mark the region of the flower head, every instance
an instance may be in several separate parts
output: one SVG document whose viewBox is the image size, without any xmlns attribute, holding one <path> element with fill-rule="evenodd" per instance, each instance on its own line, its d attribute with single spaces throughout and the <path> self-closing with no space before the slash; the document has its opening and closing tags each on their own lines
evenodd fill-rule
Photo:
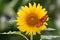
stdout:
<svg viewBox="0 0 60 40">
<path fill-rule="evenodd" d="M 36 33 L 41 34 L 41 31 L 46 29 L 47 22 L 46 24 L 46 22 L 48 18 L 47 12 L 45 8 L 41 8 L 43 7 L 39 4 L 38 3 L 37 7 L 35 2 L 33 5 L 30 3 L 29 2 L 29 7 L 27 6 L 23 6 L 22 5 L 21 10 L 18 11 L 17 14 L 18 15 L 17 20 L 18 29 L 22 32 L 27 32 L 25 33 L 31 35 L 32 34 L 36 35 Z"/>
</svg>

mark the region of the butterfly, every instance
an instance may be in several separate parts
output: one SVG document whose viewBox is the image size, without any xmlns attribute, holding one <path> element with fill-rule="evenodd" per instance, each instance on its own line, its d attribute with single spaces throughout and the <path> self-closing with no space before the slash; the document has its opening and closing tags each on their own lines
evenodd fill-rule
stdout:
<svg viewBox="0 0 60 40">
<path fill-rule="evenodd" d="M 48 16 L 47 14 L 44 16 L 38 21 L 37 26 L 37 27 L 42 26 L 45 21 L 47 20 Z"/>
</svg>

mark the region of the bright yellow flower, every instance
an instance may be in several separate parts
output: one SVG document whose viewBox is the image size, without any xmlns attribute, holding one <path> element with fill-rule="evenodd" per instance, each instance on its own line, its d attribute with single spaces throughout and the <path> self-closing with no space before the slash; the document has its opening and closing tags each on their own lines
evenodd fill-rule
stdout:
<svg viewBox="0 0 60 40">
<path fill-rule="evenodd" d="M 39 4 L 38 3 L 37 7 L 35 2 L 33 5 L 30 3 L 29 2 L 29 7 L 25 6 L 22 6 L 20 10 L 18 11 L 17 16 L 18 14 L 17 21 L 18 29 L 22 32 L 26 32 L 26 34 L 32 35 L 30 34 L 36 35 L 36 33 L 41 34 L 41 31 L 46 29 L 47 22 L 46 24 L 46 22 L 48 18 L 47 12 L 45 8 L 41 8 L 43 7 Z"/>
</svg>

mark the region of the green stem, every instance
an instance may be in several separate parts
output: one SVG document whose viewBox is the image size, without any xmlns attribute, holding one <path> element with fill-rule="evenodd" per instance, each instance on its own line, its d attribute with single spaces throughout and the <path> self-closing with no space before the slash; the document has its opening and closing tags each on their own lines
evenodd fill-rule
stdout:
<svg viewBox="0 0 60 40">
<path fill-rule="evenodd" d="M 42 35 L 40 39 L 41 40 L 42 40 Z"/>
<path fill-rule="evenodd" d="M 30 37 L 30 40 L 33 40 L 33 33 Z"/>
<path fill-rule="evenodd" d="M 42 40 L 42 39 L 43 38 L 39 39 Z"/>
</svg>

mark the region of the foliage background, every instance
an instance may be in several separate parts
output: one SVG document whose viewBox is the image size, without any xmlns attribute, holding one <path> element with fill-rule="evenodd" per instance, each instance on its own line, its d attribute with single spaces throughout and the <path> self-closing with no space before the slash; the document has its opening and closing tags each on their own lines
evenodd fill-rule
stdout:
<svg viewBox="0 0 60 40">
<path fill-rule="evenodd" d="M 40 3 L 43 7 L 44 8 L 45 7 L 47 9 L 49 17 L 48 26 L 47 27 L 53 28 L 57 30 L 51 31 L 45 31 L 41 33 L 44 35 L 60 35 L 60 30 L 59 32 L 60 28 L 60 22 L 58 26 L 58 20 L 57 22 L 58 18 L 59 20 L 58 15 L 60 15 L 60 7 L 59 3 L 60 5 L 59 0 L 0 0 L 0 33 L 12 31 L 12 32 L 15 31 L 19 31 L 17 28 L 16 22 L 13 21 L 16 20 L 16 16 L 18 16 L 16 14 L 18 10 L 19 10 L 22 5 L 25 6 L 23 5 L 27 5 L 27 7 L 29 2 L 33 4 L 33 2 L 36 2 L 37 4 Z M 0 34 L 0 40 L 25 40 L 22 36 L 14 34 L 8 34 L 10 35 L 6 34 Z M 41 35 L 36 34 L 38 35 L 34 36 L 34 40 L 39 40 L 40 36 Z M 55 38 L 57 39 L 50 39 L 53 40 L 59 40 L 59 38 Z M 25 35 L 29 38 L 30 40 L 29 36 Z M 24 34 L 24 33 L 23 32 L 23 34 Z"/>
</svg>

